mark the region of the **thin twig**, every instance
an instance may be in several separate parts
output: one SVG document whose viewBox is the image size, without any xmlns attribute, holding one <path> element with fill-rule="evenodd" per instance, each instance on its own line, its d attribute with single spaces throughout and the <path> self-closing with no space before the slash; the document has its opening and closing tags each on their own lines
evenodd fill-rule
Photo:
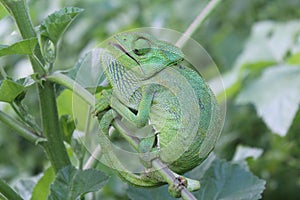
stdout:
<svg viewBox="0 0 300 200">
<path fill-rule="evenodd" d="M 59 72 L 56 72 L 52 74 L 45 77 L 48 80 L 52 82 L 57 83 L 64 86 L 72 91 L 80 97 L 88 104 L 92 106 L 94 106 L 95 98 L 92 94 L 75 81 L 67 76 Z"/>
<path fill-rule="evenodd" d="M 187 41 L 192 35 L 200 26 L 204 21 L 206 18 L 214 9 L 222 0 L 211 0 L 206 6 L 195 19 L 186 30 L 183 35 L 179 38 L 175 45 L 176 46 L 180 48 L 182 48 Z"/>
<path fill-rule="evenodd" d="M 86 140 L 89 135 L 91 120 L 91 116 L 92 118 L 91 113 L 90 115 L 92 109 L 90 105 L 87 113 L 87 117 L 84 129 L 85 136 L 84 139 L 86 143 Z M 83 168 L 86 166 L 87 162 L 88 163 L 90 159 L 94 158 L 93 156 L 94 152 L 92 154 L 85 165 L 84 166 L 84 167 L 83 166 L 83 162 L 87 151 L 86 150 L 86 149 L 83 144 L 81 147 L 81 151 L 83 152 L 80 159 L 79 164 L 79 168 Z M 90 166 L 91 167 L 93 164 L 90 165 Z M 96 149 L 94 151 L 96 151 L 97 147 Z M 94 160 L 96 159 L 92 159 Z"/>
<path fill-rule="evenodd" d="M 0 121 L 4 122 L 6 124 L 11 128 L 17 132 L 20 135 L 30 141 L 34 143 L 37 143 L 41 141 L 46 141 L 46 138 L 41 137 L 37 135 L 31 129 L 5 113 L 1 111 L 0 112 Z"/>
<path fill-rule="evenodd" d="M 5 80 L 7 77 L 7 73 L 5 71 L 3 66 L 0 66 L 0 73 L 3 77 Z"/>
<path fill-rule="evenodd" d="M 175 176 L 173 172 L 160 160 L 159 159 L 155 159 L 152 161 L 152 165 L 168 183 L 169 184 L 179 185 L 180 184 L 178 180 Z M 181 195 L 182 199 L 187 200 L 197 200 L 193 194 L 189 191 L 188 191 L 186 187 L 182 187 L 181 191 Z"/>
<path fill-rule="evenodd" d="M 91 168 L 94 164 L 101 153 L 101 149 L 100 145 L 97 145 L 97 146 L 94 150 L 89 158 L 85 164 L 83 168 L 85 170 Z"/>
</svg>

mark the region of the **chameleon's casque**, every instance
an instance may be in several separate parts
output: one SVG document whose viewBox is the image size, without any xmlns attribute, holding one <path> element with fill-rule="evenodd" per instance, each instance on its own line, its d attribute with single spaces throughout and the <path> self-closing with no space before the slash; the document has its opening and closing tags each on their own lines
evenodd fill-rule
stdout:
<svg viewBox="0 0 300 200">
<path fill-rule="evenodd" d="M 161 41 L 146 33 L 129 32 L 116 35 L 112 41 L 108 44 L 108 48 L 101 56 L 101 63 L 104 68 L 104 72 L 112 87 L 112 91 L 108 92 L 107 104 L 112 109 L 105 114 L 100 123 L 100 127 L 105 134 L 107 134 L 108 128 L 116 115 L 120 115 L 137 127 L 142 127 L 149 124 L 153 127 L 155 140 L 150 140 L 154 144 L 147 148 L 143 148 L 143 140 L 141 143 L 140 152 L 152 151 L 157 152 L 161 160 L 168 165 L 170 169 L 177 173 L 183 173 L 188 171 L 199 165 L 207 156 L 212 150 L 220 133 L 221 126 L 219 108 L 213 93 L 207 84 L 197 72 L 181 64 L 184 58 L 184 56 L 180 49 L 169 43 Z M 136 185 L 146 187 L 160 185 L 163 180 L 159 175 L 154 172 L 143 176 L 138 176 L 129 172 L 122 171 L 118 172 L 121 177 L 130 182 Z M 105 158 L 110 162 L 113 167 L 117 169 L 122 168 L 121 164 L 114 161 L 118 158 L 112 153 L 107 150 Z M 109 148 L 109 141 L 103 139 L 101 143 L 102 147 Z M 100 102 L 104 102 L 103 98 Z"/>
</svg>

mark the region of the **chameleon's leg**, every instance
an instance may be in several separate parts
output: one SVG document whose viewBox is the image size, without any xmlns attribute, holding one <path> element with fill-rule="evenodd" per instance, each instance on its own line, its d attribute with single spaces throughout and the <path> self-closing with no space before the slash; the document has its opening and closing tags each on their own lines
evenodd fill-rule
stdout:
<svg viewBox="0 0 300 200">
<path fill-rule="evenodd" d="M 152 177 L 147 173 L 140 175 L 140 176 L 132 173 L 125 168 L 118 158 L 118 157 L 114 152 L 111 141 L 107 138 L 108 132 L 112 122 L 118 114 L 113 110 L 111 109 L 105 113 L 102 118 L 99 125 L 100 129 L 100 140 L 99 142 L 101 146 L 102 152 L 102 158 L 105 164 L 112 168 L 119 176 L 119 177 L 132 184 L 141 187 L 155 187 L 163 184 L 162 179 L 156 179 Z M 199 181 L 194 180 L 183 177 L 173 172 L 175 176 L 182 179 L 187 187 L 189 191 L 195 191 L 199 189 L 200 185 Z M 170 184 L 169 189 L 172 194 L 176 194 L 180 193 L 181 185 L 174 185 Z M 153 144 L 153 141 L 150 143 Z M 158 175 L 153 175 L 156 176 Z"/>
<path fill-rule="evenodd" d="M 141 127 L 145 126 L 148 121 L 150 110 L 154 93 L 153 89 L 151 85 L 147 85 L 149 86 L 145 86 L 142 90 L 142 98 L 140 102 L 138 107 L 138 111 L 136 115 L 127 107 L 119 101 L 116 97 L 112 96 L 111 101 L 111 107 L 115 110 L 123 117 L 127 120 L 134 124 L 137 127 Z"/>
<path fill-rule="evenodd" d="M 94 111 L 94 115 L 97 115 L 103 111 L 104 111 L 110 108 L 110 101 L 112 94 L 112 90 L 110 89 L 106 89 L 102 90 L 99 94 L 96 94 L 96 98 L 97 100 Z"/>
<path fill-rule="evenodd" d="M 102 154 L 101 161 L 109 167 L 116 171 L 121 178 L 125 180 L 134 185 L 142 187 L 154 187 L 160 185 L 162 183 L 154 180 L 146 179 L 141 176 L 134 174 L 126 169 L 120 161 L 114 151 L 112 142 L 107 138 L 109 127 L 110 127 L 112 122 L 117 115 L 117 114 L 114 110 L 110 109 L 105 113 L 100 121 L 99 127 L 100 129 L 99 134 L 100 132 L 100 138 L 99 142 L 101 147 Z"/>
<path fill-rule="evenodd" d="M 111 124 L 115 117 L 117 117 L 117 113 L 113 110 L 111 109 L 109 110 L 105 113 L 101 119 L 99 124 L 100 130 L 103 134 L 108 134 L 109 128 L 111 125 Z"/>
</svg>

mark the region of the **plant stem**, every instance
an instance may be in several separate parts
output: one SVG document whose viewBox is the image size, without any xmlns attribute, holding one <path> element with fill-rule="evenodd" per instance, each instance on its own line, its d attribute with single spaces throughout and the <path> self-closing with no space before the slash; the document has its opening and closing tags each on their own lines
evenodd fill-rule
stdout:
<svg viewBox="0 0 300 200">
<path fill-rule="evenodd" d="M 101 148 L 99 144 L 94 150 L 91 155 L 89 159 L 87 161 L 83 167 L 83 171 L 84 170 L 91 168 L 95 163 L 96 162 L 96 158 L 98 158 L 99 157 L 101 153 Z"/>
<path fill-rule="evenodd" d="M 65 147 L 63 142 L 63 138 L 61 132 L 59 122 L 57 109 L 56 100 L 53 84 L 50 82 L 45 82 L 43 85 L 38 87 L 39 91 L 40 104 L 42 120 L 43 132 L 46 137 L 48 141 L 44 146 L 45 150 L 47 153 L 50 161 L 53 167 L 55 172 L 64 167 L 71 164 Z"/>
<path fill-rule="evenodd" d="M 27 127 L 18 121 L 11 117 L 5 113 L 1 111 L 0 112 L 0 121 L 4 122 L 6 124 L 18 133 L 23 137 L 30 141 L 31 142 L 36 143 L 40 141 L 47 140 L 44 138 L 40 137 L 37 135 Z"/>
<path fill-rule="evenodd" d="M 96 101 L 94 96 L 75 81 L 67 76 L 61 73 L 57 72 L 54 73 L 45 77 L 46 79 L 50 81 L 61 85 L 69 89 L 79 96 L 80 97 L 88 104 L 92 106 L 94 105 L 95 101 Z"/>
<path fill-rule="evenodd" d="M 172 184 L 176 185 L 180 184 L 173 173 L 162 161 L 158 159 L 154 159 L 152 162 L 152 164 L 153 168 L 157 170 L 157 172 L 167 181 L 169 185 Z M 181 197 L 185 200 L 197 200 L 193 194 L 189 191 L 188 191 L 186 187 L 182 187 L 181 193 Z"/>
<path fill-rule="evenodd" d="M 198 28 L 200 27 L 207 17 L 222 0 L 211 0 L 206 6 L 195 19 L 186 30 L 176 43 L 175 46 L 182 48 L 187 41 Z"/>
<path fill-rule="evenodd" d="M 0 179 L 0 193 L 5 196 L 8 200 L 23 200 L 6 182 L 3 181 L 5 180 Z"/>
<path fill-rule="evenodd" d="M 42 144 L 54 169 L 56 172 L 63 167 L 71 164 L 64 145 L 60 128 L 59 123 L 54 87 L 52 83 L 45 81 L 41 84 L 37 84 L 38 92 L 40 103 L 41 114 L 43 129 L 43 134 L 47 137 L 47 142 Z M 25 39 L 36 37 L 36 34 L 31 21 L 28 11 L 27 7 L 24 0 L 0 0 L 0 2 L 4 5 L 14 18 L 22 36 L 24 40 Z M 44 65 L 44 60 L 41 53 L 39 45 L 37 45 L 34 52 L 35 56 L 29 56 L 34 72 L 39 74 L 40 78 L 45 75 L 45 69 L 40 65 Z"/>
</svg>

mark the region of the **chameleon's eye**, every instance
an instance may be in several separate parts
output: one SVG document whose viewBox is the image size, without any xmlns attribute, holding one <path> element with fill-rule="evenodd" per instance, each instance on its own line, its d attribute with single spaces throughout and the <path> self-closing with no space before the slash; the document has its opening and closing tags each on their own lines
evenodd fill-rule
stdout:
<svg viewBox="0 0 300 200">
<path fill-rule="evenodd" d="M 150 50 L 150 43 L 147 39 L 143 38 L 138 38 L 135 42 L 134 40 L 133 47 L 133 51 L 136 55 L 141 56 L 147 54 Z"/>
</svg>

